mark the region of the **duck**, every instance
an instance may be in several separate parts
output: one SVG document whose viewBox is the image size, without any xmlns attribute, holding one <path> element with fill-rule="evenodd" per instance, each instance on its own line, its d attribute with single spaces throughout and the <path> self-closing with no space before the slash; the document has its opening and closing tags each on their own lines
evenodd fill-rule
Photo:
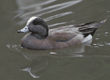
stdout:
<svg viewBox="0 0 110 80">
<path fill-rule="evenodd" d="M 74 46 L 88 41 L 91 40 L 94 34 L 101 24 L 106 23 L 104 22 L 108 19 L 105 19 L 101 21 L 94 21 L 86 23 L 75 25 L 62 26 L 57 28 L 49 29 L 45 21 L 41 18 L 39 18 L 35 16 L 34 16 L 30 18 L 27 22 L 25 27 L 19 30 L 18 29 L 18 33 L 21 33 L 30 32 L 26 34 L 21 40 L 21 47 L 26 48 L 32 50 L 45 50 L 56 49 L 60 49 L 70 47 L 74 47 Z"/>
</svg>

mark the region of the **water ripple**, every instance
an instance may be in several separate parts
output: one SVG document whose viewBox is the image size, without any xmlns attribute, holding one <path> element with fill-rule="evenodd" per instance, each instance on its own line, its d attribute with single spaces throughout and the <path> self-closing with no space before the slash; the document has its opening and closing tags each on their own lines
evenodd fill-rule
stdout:
<svg viewBox="0 0 110 80">
<path fill-rule="evenodd" d="M 44 19 L 46 22 L 51 20 L 57 18 L 70 14 L 74 13 L 72 12 L 66 12 L 58 14 L 57 14 L 53 16 L 51 16 L 49 17 Z"/>
<path fill-rule="evenodd" d="M 79 0 L 75 1 L 70 1 L 58 4 L 44 8 L 38 11 L 34 11 L 29 13 L 27 13 L 19 17 L 22 17 L 32 14 L 36 13 L 34 14 L 44 11 L 51 9 L 52 9 L 52 10 L 45 12 L 41 14 L 35 15 L 39 17 L 45 14 L 54 12 L 55 11 L 56 11 L 69 7 L 78 3 L 82 1 L 83 0 Z M 54 10 L 54 8 L 55 8 L 55 9 Z"/>
<path fill-rule="evenodd" d="M 48 25 L 48 27 L 52 27 L 64 24 L 68 23 L 66 22 L 60 22 L 62 23 L 57 23 L 50 25 Z"/>
<path fill-rule="evenodd" d="M 20 45 L 12 44 L 14 45 L 8 44 L 7 43 L 6 47 L 11 50 L 14 51 L 20 52 L 20 47 L 21 49 Z"/>
<path fill-rule="evenodd" d="M 37 16 L 37 17 L 40 17 L 47 14 L 55 12 L 55 11 L 59 11 L 59 10 L 66 9 L 66 8 L 69 8 L 70 6 L 72 6 L 82 1 L 82 0 L 76 0 L 76 1 L 67 1 L 67 2 L 63 2 L 64 3 L 56 4 L 48 7 L 42 8 L 42 5 L 45 5 L 45 4 L 38 4 L 38 3 L 36 5 L 38 4 L 40 8 L 41 7 L 40 9 L 35 10 L 36 8 L 38 8 L 38 6 L 35 6 L 33 7 L 34 8 L 34 10 L 32 10 L 29 8 L 29 11 L 26 12 L 26 9 L 20 11 L 18 11 L 18 15 L 14 17 L 19 17 L 22 18 L 24 20 L 20 21 L 18 24 L 20 24 L 20 25 L 24 24 L 27 21 L 27 19 L 29 19 L 31 16 Z M 71 11 L 68 11 L 68 12 L 63 12 L 63 13 L 55 14 L 55 15 L 48 17 L 48 18 L 52 18 L 52 19 L 55 18 L 54 16 L 62 16 L 62 15 L 64 16 L 73 13 Z M 53 0 L 53 2 L 57 0 Z M 51 20 L 51 19 L 48 19 Z M 47 18 L 46 18 L 47 19 Z M 48 21 L 48 20 L 47 21 Z"/>
</svg>

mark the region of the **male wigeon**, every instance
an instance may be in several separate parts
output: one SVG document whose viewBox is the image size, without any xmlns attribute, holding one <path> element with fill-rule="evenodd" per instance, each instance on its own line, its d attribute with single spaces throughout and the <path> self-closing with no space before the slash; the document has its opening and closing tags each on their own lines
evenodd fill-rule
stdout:
<svg viewBox="0 0 110 80">
<path fill-rule="evenodd" d="M 26 26 L 22 29 L 17 31 L 19 32 L 17 33 L 22 33 L 30 31 L 28 32 L 31 32 L 27 34 L 22 38 L 21 42 L 21 46 L 24 48 L 27 48 L 33 50 L 37 50 L 44 49 L 42 50 L 53 49 L 64 48 L 77 45 L 78 44 L 83 43 L 91 39 L 92 39 L 92 37 L 97 29 L 101 24 L 105 23 L 106 19 L 99 22 L 95 21 L 93 21 L 91 22 L 78 25 L 72 25 L 60 27 L 52 29 L 48 29 L 48 27 L 46 23 L 43 19 L 35 17 L 31 17 L 27 22 Z"/>
</svg>

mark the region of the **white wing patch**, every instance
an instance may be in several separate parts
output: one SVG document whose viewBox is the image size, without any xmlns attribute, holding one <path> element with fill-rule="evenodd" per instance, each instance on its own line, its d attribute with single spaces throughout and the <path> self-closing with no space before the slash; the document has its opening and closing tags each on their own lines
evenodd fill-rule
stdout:
<svg viewBox="0 0 110 80">
<path fill-rule="evenodd" d="M 92 40 L 92 35 L 90 33 L 87 37 L 86 36 L 82 42 L 83 43 L 87 42 L 91 40 Z"/>
<path fill-rule="evenodd" d="M 26 25 L 30 25 L 28 24 L 36 18 L 38 17 L 34 16 L 32 17 L 28 20 Z"/>
</svg>

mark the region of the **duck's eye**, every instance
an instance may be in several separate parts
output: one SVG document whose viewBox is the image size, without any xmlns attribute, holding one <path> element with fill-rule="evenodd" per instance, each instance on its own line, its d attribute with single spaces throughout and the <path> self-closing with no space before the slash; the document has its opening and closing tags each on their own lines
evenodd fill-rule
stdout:
<svg viewBox="0 0 110 80">
<path fill-rule="evenodd" d="M 38 23 L 35 19 L 33 22 L 33 25 L 37 25 Z"/>
</svg>

